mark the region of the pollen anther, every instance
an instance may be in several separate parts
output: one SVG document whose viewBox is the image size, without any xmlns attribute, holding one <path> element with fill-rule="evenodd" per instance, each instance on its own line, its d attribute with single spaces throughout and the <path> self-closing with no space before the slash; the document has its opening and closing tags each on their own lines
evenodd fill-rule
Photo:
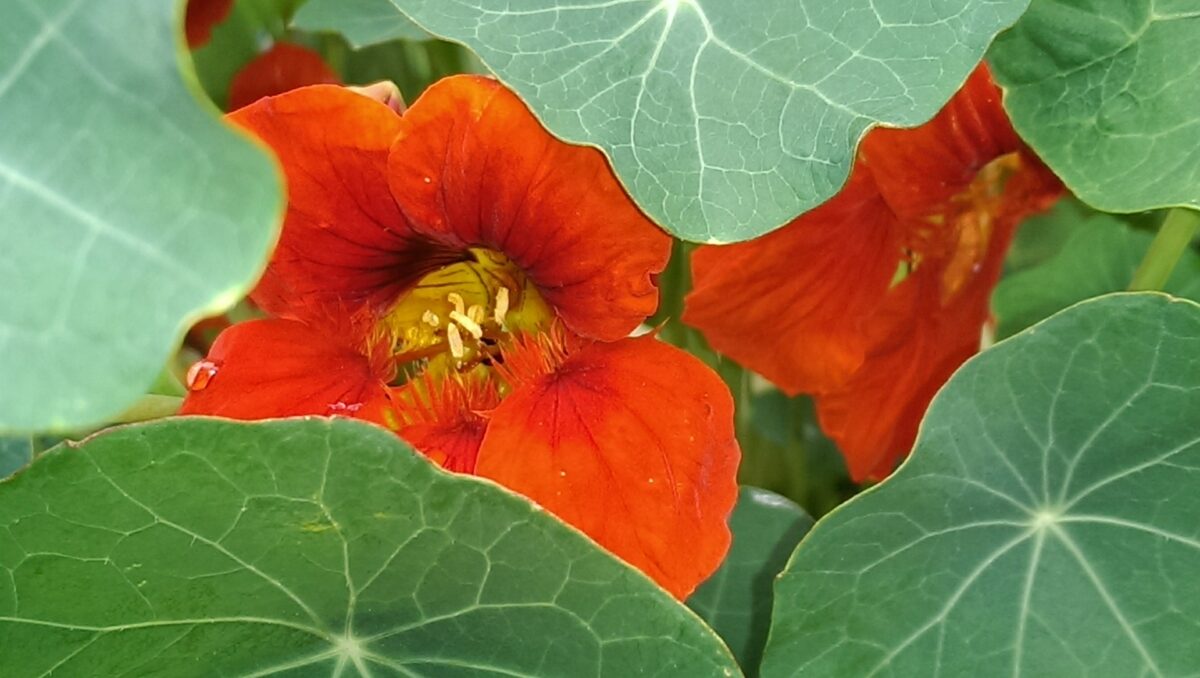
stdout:
<svg viewBox="0 0 1200 678">
<path fill-rule="evenodd" d="M 456 312 L 461 315 L 465 315 L 465 304 L 462 296 L 456 292 L 452 292 L 447 294 L 446 300 L 453 305 Z"/>
<path fill-rule="evenodd" d="M 440 323 L 440 319 L 438 315 L 428 308 L 421 316 L 421 321 L 425 324 L 433 328 L 439 327 Z"/>
</svg>

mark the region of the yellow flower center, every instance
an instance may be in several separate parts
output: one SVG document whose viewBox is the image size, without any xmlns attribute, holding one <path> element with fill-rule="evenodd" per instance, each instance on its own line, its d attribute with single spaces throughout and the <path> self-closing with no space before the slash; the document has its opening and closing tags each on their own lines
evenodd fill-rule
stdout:
<svg viewBox="0 0 1200 678">
<path fill-rule="evenodd" d="M 994 216 L 1002 210 L 1005 189 L 1008 179 L 1021 168 L 1021 158 L 1019 153 L 1013 152 L 996 158 L 981 169 L 967 189 L 954 198 L 960 205 L 960 212 L 957 219 L 958 236 L 942 275 L 943 303 L 947 303 L 980 268 L 987 255 L 994 228 Z"/>
<path fill-rule="evenodd" d="M 392 352 L 399 366 L 422 364 L 432 376 L 468 371 L 480 364 L 487 364 L 511 334 L 519 332 L 535 333 L 549 327 L 553 313 L 528 277 L 506 256 L 490 250 L 472 248 L 472 259 L 443 267 L 425 276 L 388 311 L 382 322 L 386 335 L 392 339 Z"/>
</svg>

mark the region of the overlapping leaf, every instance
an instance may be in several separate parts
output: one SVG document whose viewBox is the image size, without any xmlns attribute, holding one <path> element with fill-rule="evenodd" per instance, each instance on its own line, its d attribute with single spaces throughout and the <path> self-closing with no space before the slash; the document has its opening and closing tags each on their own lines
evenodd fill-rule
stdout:
<svg viewBox="0 0 1200 678">
<path fill-rule="evenodd" d="M 297 12 L 292 22 L 296 28 L 309 31 L 327 31 L 341 33 L 354 47 L 358 48 L 398 39 L 418 41 L 432 39 L 430 35 L 403 15 L 398 13 L 389 0 L 308 0 Z"/>
<path fill-rule="evenodd" d="M 188 322 L 223 309 L 237 301 L 263 265 L 281 208 L 281 190 L 268 156 L 221 125 L 212 113 L 201 109 L 176 65 L 180 42 L 176 3 L 163 0 L 19 0 L 0 4 L 0 238 L 0 375 L 0 429 L 52 429 L 92 423 L 119 412 L 153 382 Z"/>
<path fill-rule="evenodd" d="M 1014 27 L 998 39 L 990 57 L 1000 83 L 1009 90 L 1004 101 L 1018 131 L 1076 194 L 1093 206 L 1107 211 L 1130 212 L 1166 206 L 1200 205 L 1200 50 L 1195 49 L 1196 36 L 1200 34 L 1200 9 L 1193 0 L 1048 0 L 1035 3 Z"/>
<path fill-rule="evenodd" d="M 1073 304 L 1095 296 L 1127 289 L 1153 238 L 1152 234 L 1134 229 L 1116 216 L 1104 214 L 1084 214 L 1071 202 L 1063 201 L 1050 213 L 1025 224 L 1018 236 L 1018 245 L 1037 240 L 1050 244 L 1054 254 L 1039 264 L 1005 277 L 996 288 L 993 298 L 993 307 L 998 320 L 997 337 L 1003 338 L 1032 325 Z M 1186 251 L 1163 289 L 1171 294 L 1200 302 L 1200 254 Z"/>
<path fill-rule="evenodd" d="M 996 33 L 1017 20 L 1029 0 L 970 0 L 935 4 L 917 0 L 529 0 L 514 4 L 479 0 L 392 0 L 393 4 L 431 33 L 469 45 L 502 80 L 515 89 L 554 133 L 570 141 L 597 145 L 609 154 L 618 175 L 639 205 L 662 226 L 685 239 L 712 242 L 743 240 L 770 231 L 835 194 L 847 177 L 857 142 L 872 124 L 911 126 L 929 119 L 962 83 Z"/>
<path fill-rule="evenodd" d="M 764 676 L 1192 676 L 1200 662 L 1200 591 L 1194 574 L 1200 570 L 1200 334 L 1200 305 L 1159 294 L 1122 294 L 1082 303 L 983 353 L 964 366 L 933 401 L 911 458 L 888 480 L 826 516 L 801 543 L 778 584 Z"/>
<path fill-rule="evenodd" d="M 109 431 L 80 445 L 47 451 L 31 467 L 0 485 L 0 676 L 19 678 L 55 671 L 64 675 L 391 675 L 735 676 L 739 671 L 724 646 L 696 616 L 643 576 L 532 504 L 488 482 L 443 473 L 386 431 L 351 421 L 310 419 L 247 424 L 208 419 L 178 419 Z"/>
<path fill-rule="evenodd" d="M 720 569 L 688 598 L 688 604 L 718 632 L 731 649 L 747 676 L 757 675 L 770 623 L 774 579 L 782 570 L 792 550 L 812 526 L 813 520 L 790 500 L 769 491 L 743 485 L 729 522 L 733 537 L 731 549 Z"/>
</svg>

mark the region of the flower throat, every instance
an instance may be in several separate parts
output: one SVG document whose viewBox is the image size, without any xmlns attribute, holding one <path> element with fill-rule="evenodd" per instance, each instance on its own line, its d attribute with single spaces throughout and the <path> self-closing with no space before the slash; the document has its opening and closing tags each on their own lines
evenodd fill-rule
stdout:
<svg viewBox="0 0 1200 678">
<path fill-rule="evenodd" d="M 392 306 L 380 325 L 391 342 L 390 351 L 401 374 L 422 371 L 434 376 L 468 372 L 479 366 L 488 366 L 513 335 L 521 333 L 539 333 L 549 327 L 553 314 L 528 277 L 508 257 L 491 250 L 472 247 L 468 260 L 445 266 L 425 276 Z"/>
</svg>

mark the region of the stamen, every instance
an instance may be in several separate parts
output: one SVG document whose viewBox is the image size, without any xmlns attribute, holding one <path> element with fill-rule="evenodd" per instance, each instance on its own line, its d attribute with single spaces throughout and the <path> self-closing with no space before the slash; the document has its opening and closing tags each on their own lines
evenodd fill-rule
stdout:
<svg viewBox="0 0 1200 678">
<path fill-rule="evenodd" d="M 468 318 L 477 324 L 482 324 L 485 316 L 484 310 L 481 306 L 476 304 L 469 307 L 466 314 Z"/>
<path fill-rule="evenodd" d="M 421 316 L 421 321 L 431 327 L 436 329 L 440 324 L 440 319 L 438 315 L 428 308 Z"/>
<path fill-rule="evenodd" d="M 456 311 L 451 311 L 449 315 L 451 320 L 455 322 L 477 340 L 483 337 L 483 331 L 479 324 L 466 315 Z M 450 325 L 447 329 L 455 328 L 455 325 Z"/>
<path fill-rule="evenodd" d="M 447 327 L 447 338 L 451 354 L 455 359 L 462 359 L 465 355 L 465 349 L 461 335 L 457 326 L 450 323 Z M 456 312 L 452 312 L 451 314 L 452 318 Z"/>
<path fill-rule="evenodd" d="M 497 324 L 504 328 L 506 316 L 509 309 L 510 298 L 509 295 L 509 289 L 506 287 L 500 287 L 497 291 L 495 296 L 494 319 Z"/>
<path fill-rule="evenodd" d="M 455 307 L 455 311 L 461 315 L 465 313 L 465 304 L 462 296 L 456 292 L 452 292 L 447 295 L 446 299 Z"/>
</svg>

